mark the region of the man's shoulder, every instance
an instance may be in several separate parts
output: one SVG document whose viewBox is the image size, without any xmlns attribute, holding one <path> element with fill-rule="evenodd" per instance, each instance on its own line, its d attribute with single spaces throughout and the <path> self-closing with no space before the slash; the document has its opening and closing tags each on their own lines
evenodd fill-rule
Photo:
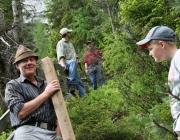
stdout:
<svg viewBox="0 0 180 140">
<path fill-rule="evenodd" d="M 65 46 L 66 45 L 66 41 L 63 39 L 62 39 L 58 41 L 57 46 Z"/>
<path fill-rule="evenodd" d="M 96 52 L 102 52 L 98 49 L 95 49 Z"/>
<path fill-rule="evenodd" d="M 96 49 L 89 51 L 86 53 L 93 54 L 100 54 L 102 52 L 100 50 Z"/>
<path fill-rule="evenodd" d="M 100 55 L 102 55 L 102 52 L 98 49 L 96 49 L 95 52 Z"/>
<path fill-rule="evenodd" d="M 57 44 L 63 43 L 65 41 L 61 39 L 62 40 L 59 40 Z"/>
<path fill-rule="evenodd" d="M 92 52 L 88 50 L 85 54 L 86 55 L 90 55 Z"/>
<path fill-rule="evenodd" d="M 7 83 L 6 85 L 13 85 L 13 87 L 15 87 L 20 84 L 21 84 L 21 80 L 20 77 L 16 79 L 12 79 L 8 82 Z"/>
<path fill-rule="evenodd" d="M 178 60 L 179 61 L 180 57 L 180 49 L 178 49 L 174 55 L 171 61 L 171 62 L 174 61 Z M 179 62 L 178 62 L 178 63 L 179 63 Z"/>
<path fill-rule="evenodd" d="M 11 80 L 7 82 L 7 84 L 11 84 L 15 82 L 16 79 L 11 79 Z"/>
</svg>

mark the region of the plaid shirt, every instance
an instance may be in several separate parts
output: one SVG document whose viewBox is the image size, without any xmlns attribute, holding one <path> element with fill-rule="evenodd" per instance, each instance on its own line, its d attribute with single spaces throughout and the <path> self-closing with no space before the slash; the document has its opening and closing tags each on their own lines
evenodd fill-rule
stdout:
<svg viewBox="0 0 180 140">
<path fill-rule="evenodd" d="M 84 59 L 84 63 L 87 63 L 88 66 L 92 64 L 98 63 L 99 61 L 99 60 L 98 56 L 102 57 L 102 52 L 101 54 L 100 50 L 95 50 L 91 51 L 88 51 L 85 55 Z"/>
<path fill-rule="evenodd" d="M 56 49 L 58 62 L 62 56 L 63 58 L 64 56 L 65 60 L 76 60 L 76 59 L 78 56 L 76 54 L 74 47 L 71 42 L 67 41 L 63 38 L 57 43 Z"/>
<path fill-rule="evenodd" d="M 6 84 L 5 95 L 5 102 L 7 103 L 8 107 L 10 110 L 10 118 L 12 127 L 17 127 L 22 125 L 28 122 L 43 122 L 51 124 L 55 126 L 56 126 L 56 116 L 54 108 L 52 102 L 51 98 L 47 99 L 37 110 L 27 116 L 25 119 L 21 120 L 18 118 L 18 114 L 21 109 L 25 103 L 32 100 L 42 93 L 44 91 L 47 84 L 44 80 L 37 77 L 36 78 L 38 85 L 38 86 L 35 85 L 21 75 L 18 79 L 15 79 L 10 81 Z"/>
</svg>

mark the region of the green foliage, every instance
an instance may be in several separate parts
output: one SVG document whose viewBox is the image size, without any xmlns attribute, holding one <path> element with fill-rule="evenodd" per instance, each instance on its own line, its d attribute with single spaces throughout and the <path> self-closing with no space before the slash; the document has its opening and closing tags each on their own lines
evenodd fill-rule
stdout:
<svg viewBox="0 0 180 140">
<path fill-rule="evenodd" d="M 148 116 L 147 116 L 142 113 L 138 113 L 138 114 L 134 112 L 133 113 L 132 109 L 128 116 L 124 116 L 121 120 L 118 120 L 118 122 L 122 131 L 126 131 L 124 132 L 131 134 L 131 139 L 137 139 L 137 138 L 142 140 L 146 140 L 152 135 L 148 133 L 147 134 L 148 130 L 144 127 L 146 127 L 145 124 L 149 123 L 150 120 Z"/>
<path fill-rule="evenodd" d="M 109 14 L 107 8 L 107 1 L 97 0 L 80 0 L 75 2 L 72 0 L 47 0 L 47 15 L 50 24 L 48 28 L 51 34 L 47 34 L 46 26 L 38 22 L 34 28 L 32 24 L 27 24 L 23 30 L 27 42 L 35 41 L 36 51 L 38 55 L 42 58 L 49 55 L 56 62 L 56 44 L 61 37 L 58 31 L 63 27 L 73 28 L 71 40 L 82 62 L 86 48 L 85 43 L 87 39 L 92 39 L 97 47 L 103 51 L 105 60 L 103 64 L 105 77 L 107 84 L 96 91 L 91 90 L 90 94 L 81 99 L 74 99 L 67 104 L 69 109 L 70 115 L 76 135 L 79 140 L 90 139 L 100 140 L 107 139 L 115 140 L 120 139 L 129 140 L 135 139 L 158 140 L 163 139 L 162 135 L 166 136 L 168 140 L 172 139 L 172 134 L 166 132 L 168 131 L 160 127 L 156 124 L 151 122 L 155 121 L 169 130 L 171 130 L 172 120 L 167 101 L 167 94 L 164 94 L 162 87 L 166 81 L 169 62 L 164 62 L 157 65 L 148 55 L 148 50 L 140 49 L 135 43 L 145 36 L 148 30 L 154 26 L 161 25 L 166 25 L 176 30 L 178 36 L 180 31 L 179 6 L 179 1 L 159 0 L 120 0 L 117 6 L 117 0 L 109 0 L 109 7 L 116 33 L 112 35 L 111 23 L 109 19 Z M 2 8 L 4 10 L 6 22 L 10 25 L 13 20 L 10 0 L 6 1 L 3 0 L 0 4 L 4 4 Z M 109 78 L 112 80 L 108 82 Z M 150 114 L 152 115 L 150 119 Z"/>
<path fill-rule="evenodd" d="M 4 12 L 4 17 L 7 25 L 10 26 L 13 22 L 13 18 L 12 7 L 11 2 L 12 4 L 12 0 L 1 0 L 0 3 L 0 7 Z"/>
<path fill-rule="evenodd" d="M 22 31 L 22 34 L 26 37 L 26 40 L 27 42 L 33 42 L 33 28 L 34 28 L 34 25 L 30 23 L 28 23 L 24 25 L 24 27 Z M 32 46 L 29 46 L 29 48 L 33 49 L 33 47 Z M 32 48 L 31 47 L 32 47 Z"/>
<path fill-rule="evenodd" d="M 48 54 L 49 57 L 50 55 L 51 59 L 52 57 L 54 61 L 57 61 L 56 46 L 60 38 L 60 36 L 59 31 L 52 31 L 50 34 L 49 41 L 50 39 L 50 46 Z"/>
<path fill-rule="evenodd" d="M 118 130 L 118 125 L 115 124 L 117 123 L 113 123 L 113 119 L 115 118 L 118 113 L 119 115 L 120 116 L 126 114 L 127 110 L 126 112 L 124 105 L 124 101 L 118 90 L 114 85 L 113 81 L 109 81 L 108 84 L 103 86 L 103 88 L 99 88 L 98 90 L 92 90 L 89 94 L 85 96 L 81 99 L 74 98 L 74 99 L 67 103 L 67 106 L 71 120 L 74 130 L 77 139 L 82 140 L 86 139 L 87 140 L 93 139 L 98 140 L 102 140 L 107 139 L 116 140 L 122 136 L 122 135 L 119 128 Z"/>
<path fill-rule="evenodd" d="M 167 109 L 170 110 L 169 103 L 168 101 L 167 103 L 168 99 L 167 97 L 166 99 L 167 101 L 160 104 L 155 105 L 150 111 L 152 114 L 152 119 L 154 119 L 161 124 L 163 123 L 165 125 L 169 127 L 169 129 L 171 129 L 173 121 L 173 119 L 172 119 L 170 111 L 167 111 Z"/>
<path fill-rule="evenodd" d="M 179 8 L 178 1 L 156 0 L 125 0 L 119 1 L 119 5 L 116 5 L 118 1 L 114 0 L 109 1 L 110 10 L 115 28 L 115 34 L 112 34 L 111 24 L 109 19 L 109 15 L 107 9 L 107 1 L 90 1 L 92 0 L 80 1 L 73 3 L 72 0 L 61 1 L 63 0 L 51 0 L 48 4 L 47 15 L 51 24 L 51 43 L 50 55 L 56 58 L 56 54 L 55 47 L 60 37 L 59 34 L 59 30 L 63 27 L 73 28 L 71 40 L 82 62 L 86 48 L 85 41 L 90 38 L 94 41 L 97 47 L 102 50 L 105 60 L 103 64 L 104 69 L 105 79 L 113 81 L 113 86 L 109 83 L 96 91 L 91 90 L 90 95 L 86 96 L 81 100 L 74 100 L 68 104 L 76 135 L 80 139 L 85 139 L 83 134 L 87 134 L 87 139 L 103 139 L 105 131 L 109 132 L 107 138 L 112 139 L 117 135 L 116 140 L 121 138 L 128 139 L 144 139 L 148 140 L 152 139 L 157 140 L 162 139 L 160 134 L 164 134 L 168 140 L 172 139 L 172 134 L 166 131 L 171 131 L 172 119 L 170 115 L 170 111 L 168 105 L 164 100 L 167 98 L 167 94 L 164 94 L 163 86 L 167 79 L 167 75 L 169 67 L 169 62 L 164 62 L 156 64 L 153 59 L 148 56 L 148 50 L 139 48 L 135 43 L 144 37 L 153 26 L 162 25 L 166 25 L 178 31 L 180 30 L 179 21 Z M 107 105 L 111 104 L 104 99 L 108 98 L 104 94 L 109 92 L 113 95 L 113 99 L 108 97 L 109 101 L 111 100 L 123 107 L 118 110 L 108 111 L 112 109 Z M 108 120 L 114 113 L 114 112 L 128 113 L 116 122 L 112 124 L 110 120 Z M 153 114 L 153 119 L 167 128 L 166 130 L 156 125 L 151 125 L 153 120 L 149 118 L 150 114 Z M 112 87 L 119 90 L 119 97 L 110 92 L 116 92 Z M 123 106 L 121 101 L 114 101 L 114 98 L 123 100 Z M 126 111 L 131 110 L 131 115 Z M 104 102 L 100 105 L 98 101 Z M 98 132 L 99 135 L 93 137 Z M 154 131 L 156 129 L 159 131 Z"/>
<path fill-rule="evenodd" d="M 132 107 L 128 107 L 117 87 L 117 84 L 112 81 L 108 81 L 103 87 L 98 89 L 94 91 L 91 89 L 90 94 L 86 95 L 82 99 L 72 98 L 71 102 L 67 102 L 67 106 L 69 114 L 75 135 L 78 140 L 85 140 L 83 139 L 89 140 L 93 139 L 98 140 L 103 140 L 108 139 L 115 140 L 119 139 L 124 140 L 134 140 L 138 139 L 145 140 L 164 140 L 165 136 L 169 140 L 173 140 L 173 136 L 162 129 L 158 128 L 156 125 L 153 125 L 152 121 L 148 114 L 141 113 L 137 113 Z M 159 116 L 164 115 L 160 120 L 156 120 L 162 122 L 169 127 L 173 120 L 170 118 L 170 114 L 167 110 L 167 104 L 163 106 L 162 107 L 156 107 L 156 110 L 159 108 L 159 112 L 160 112 Z M 153 113 L 158 112 L 153 110 L 154 108 L 151 110 Z M 152 131 L 157 130 L 157 127 L 160 131 Z"/>
<path fill-rule="evenodd" d="M 106 59 L 107 60 L 103 63 L 107 73 L 118 83 L 120 91 L 131 105 L 137 106 L 141 107 L 144 111 L 148 112 L 148 108 L 149 109 L 158 102 L 161 102 L 160 95 L 155 92 L 155 88 L 154 84 L 160 85 L 160 83 L 164 83 L 166 78 L 163 71 L 166 69 L 161 68 L 159 65 L 154 63 L 153 60 L 148 57 L 147 58 L 145 54 L 139 52 L 139 49 L 135 50 L 119 39 L 122 37 L 116 37 L 116 39 L 112 41 L 111 43 L 112 39 L 107 37 L 107 41 L 110 45 L 105 48 L 104 50 L 104 54 Z M 158 78 L 162 80 L 158 82 Z M 107 59 L 106 56 L 108 56 L 109 57 Z M 167 74 L 166 70 L 165 73 Z M 119 63 L 116 62 L 121 62 Z"/>
<path fill-rule="evenodd" d="M 51 32 L 52 30 L 50 37 L 51 42 L 50 45 L 50 55 L 56 58 L 56 54 L 54 50 L 57 43 L 60 38 L 61 38 L 59 34 L 59 30 L 64 27 L 70 28 L 73 30 L 72 35 L 71 41 L 74 46 L 79 57 L 80 58 L 81 58 L 85 55 L 81 53 L 83 49 L 84 51 L 84 47 L 86 48 L 85 44 L 88 39 L 96 39 L 97 32 L 100 36 L 98 29 L 99 23 L 100 25 L 103 19 L 98 13 L 102 13 L 99 8 L 94 8 L 91 1 L 79 1 L 75 4 L 72 5 L 71 0 L 63 1 L 59 0 L 55 2 L 52 1 L 51 3 L 47 2 L 47 16 L 50 21 L 52 25 L 51 28 Z M 63 4 L 65 4 L 63 6 L 59 6 Z M 57 15 L 56 17 L 53 15 Z M 58 5 L 58 8 L 54 8 L 57 7 Z"/>
<path fill-rule="evenodd" d="M 50 23 L 52 23 L 52 28 L 55 29 L 53 28 L 68 27 L 66 26 L 72 22 L 72 16 L 73 10 L 77 9 L 78 5 L 79 4 L 80 4 L 79 6 L 81 7 L 86 6 L 81 4 L 81 3 L 86 2 L 82 0 L 76 1 L 76 3 L 73 2 L 75 1 L 69 0 L 46 0 L 46 8 L 47 6 L 46 16 L 47 16 Z"/>
<path fill-rule="evenodd" d="M 5 132 L 3 131 L 0 136 L 0 140 L 5 140 L 9 137 L 12 132 L 13 131 L 7 132 Z"/>
<path fill-rule="evenodd" d="M 124 116 L 121 120 L 118 120 L 119 126 L 120 124 L 121 131 L 124 131 L 130 134 L 132 139 L 137 140 L 135 139 L 146 140 L 174 140 L 174 136 L 171 136 L 173 135 L 166 132 L 162 129 L 161 129 L 154 124 L 151 120 L 149 116 L 150 115 L 148 115 L 141 113 L 137 113 L 132 110 L 128 116 Z M 151 130 L 156 130 L 159 129 L 159 131 L 154 132 Z M 163 133 L 159 133 L 163 131 L 165 132 Z"/>
<path fill-rule="evenodd" d="M 0 107 L 0 117 L 3 113 L 3 111 Z"/>
<path fill-rule="evenodd" d="M 78 10 L 74 11 L 72 17 L 73 15 L 72 22 L 70 25 L 75 30 L 74 33 L 78 36 L 75 36 L 75 40 L 79 40 L 80 39 L 84 41 L 84 39 L 86 39 L 85 42 L 88 39 L 94 39 L 94 37 L 93 37 L 96 31 L 97 26 L 95 29 L 94 26 L 100 24 L 102 21 L 102 17 L 98 17 L 100 16 L 96 13 L 100 13 L 99 14 L 102 12 L 98 9 L 99 8 L 95 9 L 92 4 L 88 3 L 85 7 L 78 8 Z"/>
<path fill-rule="evenodd" d="M 175 22 L 174 21 L 175 16 L 169 16 L 170 14 L 175 12 L 176 13 L 172 6 L 173 2 L 170 2 L 166 0 L 141 0 L 140 1 L 134 0 L 129 0 L 125 2 L 121 0 L 120 4 L 122 9 L 123 10 L 119 12 L 119 14 L 121 17 L 121 22 L 120 22 L 126 29 L 126 34 L 128 33 L 127 30 L 131 30 L 132 33 L 130 34 L 132 38 L 132 40 L 136 41 L 136 42 L 140 40 L 140 38 L 143 38 L 152 27 L 160 25 L 165 25 L 170 27 L 175 30 L 175 26 L 179 24 Z"/>
<path fill-rule="evenodd" d="M 165 92 L 164 84 L 166 80 L 167 74 L 168 63 L 164 62 L 160 64 L 156 64 L 151 58 L 146 55 L 147 51 L 145 50 L 141 52 L 141 49 L 139 48 L 134 49 L 135 47 L 129 44 L 129 45 L 122 40 L 122 36 L 117 36 L 113 40 L 112 37 L 105 34 L 105 38 L 104 43 L 108 44 L 110 45 L 104 48 L 104 55 L 106 59 L 104 63 L 104 68 L 106 69 L 106 73 L 108 73 L 114 81 L 118 87 L 125 100 L 127 105 L 135 114 L 139 114 L 144 113 L 147 118 L 152 112 L 157 117 L 162 119 L 155 119 L 159 124 L 163 124 L 164 128 L 168 128 L 166 129 L 161 128 L 153 123 L 152 124 L 152 120 L 143 118 L 141 121 L 134 125 L 134 126 L 139 127 L 138 131 L 144 133 L 140 134 L 138 132 L 134 132 L 133 123 L 129 119 L 133 120 L 134 116 L 123 117 L 126 121 L 126 118 L 129 122 L 123 125 L 131 126 L 132 130 L 127 127 L 122 127 L 130 131 L 133 131 L 133 135 L 137 135 L 137 136 L 145 139 L 164 139 L 164 137 L 162 138 L 162 135 L 168 137 L 169 139 L 173 139 L 172 133 L 169 133 L 165 130 L 171 130 L 173 121 L 170 113 L 170 109 L 167 103 L 163 103 L 164 98 L 167 98 L 167 94 L 164 94 Z M 157 104 L 163 106 L 158 110 Z M 146 127 L 147 131 L 140 129 L 142 126 L 142 128 Z M 166 110 L 168 106 L 168 111 Z M 152 131 L 157 130 L 159 131 Z"/>
<path fill-rule="evenodd" d="M 47 56 L 48 56 L 49 48 L 49 41 L 47 32 L 46 25 L 39 20 L 38 20 L 35 25 L 33 35 L 35 43 L 35 46 L 37 54 L 39 57 L 41 59 Z"/>
<path fill-rule="evenodd" d="M 11 129 L 7 128 L 7 130 L 2 132 L 0 135 L 0 140 L 4 140 L 8 138 L 12 132 Z M 3 114 L 3 111 L 0 107 L 0 116 L 4 115 Z M 10 126 L 9 125 L 9 127 L 10 127 Z"/>
</svg>

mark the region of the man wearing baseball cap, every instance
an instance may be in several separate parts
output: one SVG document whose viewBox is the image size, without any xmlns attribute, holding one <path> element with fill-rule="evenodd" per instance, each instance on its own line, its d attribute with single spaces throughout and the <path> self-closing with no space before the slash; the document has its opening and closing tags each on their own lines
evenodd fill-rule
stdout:
<svg viewBox="0 0 180 140">
<path fill-rule="evenodd" d="M 171 113 L 174 120 L 174 124 L 173 127 L 174 131 L 177 135 L 179 140 L 180 140 L 180 97 L 179 99 L 180 91 L 180 50 L 178 49 L 177 48 L 175 41 L 175 32 L 170 28 L 166 26 L 156 26 L 151 29 L 146 36 L 145 39 L 142 40 L 136 43 L 138 45 L 143 48 L 148 48 L 149 50 L 149 55 L 153 57 L 156 62 L 161 62 L 165 60 L 167 60 L 171 61 L 168 77 L 168 81 L 170 89 L 170 94 L 169 92 L 170 97 L 170 101 Z"/>
<path fill-rule="evenodd" d="M 71 35 L 72 30 L 67 28 L 62 28 L 60 31 L 60 33 L 62 37 L 62 39 L 58 42 L 56 47 L 57 57 L 59 64 L 63 67 L 65 71 L 68 71 L 69 81 L 69 92 L 73 95 L 75 95 L 75 89 L 77 88 L 79 91 L 79 96 L 82 97 L 85 93 L 86 92 L 84 87 L 82 83 L 82 81 L 78 73 L 77 68 L 79 62 L 78 57 L 75 51 L 74 47 L 70 41 Z"/>
<path fill-rule="evenodd" d="M 94 47 L 93 42 L 89 41 L 86 42 L 88 43 L 86 43 L 88 51 L 86 53 L 84 57 L 85 69 L 86 74 L 89 75 L 92 85 L 92 86 L 95 91 L 98 87 L 97 85 L 97 81 L 96 77 L 98 77 L 101 88 L 102 86 L 105 82 L 104 80 L 102 68 L 101 64 L 103 61 L 102 55 L 103 56 L 102 52 Z"/>
<path fill-rule="evenodd" d="M 47 85 L 47 82 L 40 78 L 35 76 L 36 68 L 36 61 L 38 60 L 38 56 L 31 50 L 27 48 L 22 45 L 19 45 L 13 63 L 20 72 L 19 78 L 11 80 L 6 84 L 5 95 L 5 101 L 7 104 L 10 111 L 10 116 L 11 124 L 15 131 L 13 140 L 21 140 L 30 139 L 34 140 L 35 139 L 42 140 L 46 139 L 51 140 L 61 140 L 63 139 L 56 134 L 60 134 L 60 129 L 58 126 L 57 119 L 51 97 L 55 92 L 55 91 L 60 90 L 60 86 L 58 81 L 54 80 Z"/>
</svg>

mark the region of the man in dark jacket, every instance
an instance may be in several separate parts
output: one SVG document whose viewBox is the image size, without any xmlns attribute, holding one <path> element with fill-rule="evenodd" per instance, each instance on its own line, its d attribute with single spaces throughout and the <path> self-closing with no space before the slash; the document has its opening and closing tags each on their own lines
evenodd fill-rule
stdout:
<svg viewBox="0 0 180 140">
<path fill-rule="evenodd" d="M 5 100 L 7 104 L 10 111 L 10 118 L 12 127 L 15 128 L 14 140 L 29 140 L 27 139 L 36 140 L 46 140 L 44 139 L 53 140 L 62 140 L 62 138 L 57 135 L 56 131 L 60 134 L 60 130 L 57 121 L 57 119 L 54 108 L 51 98 L 55 91 L 60 90 L 60 86 L 58 81 L 54 80 L 47 85 L 46 81 L 40 78 L 35 75 L 36 69 L 36 61 L 38 60 L 38 56 L 32 51 L 24 46 L 20 45 L 17 50 L 14 61 L 13 63 L 20 72 L 20 77 L 12 80 L 7 83 L 5 91 Z"/>
</svg>

